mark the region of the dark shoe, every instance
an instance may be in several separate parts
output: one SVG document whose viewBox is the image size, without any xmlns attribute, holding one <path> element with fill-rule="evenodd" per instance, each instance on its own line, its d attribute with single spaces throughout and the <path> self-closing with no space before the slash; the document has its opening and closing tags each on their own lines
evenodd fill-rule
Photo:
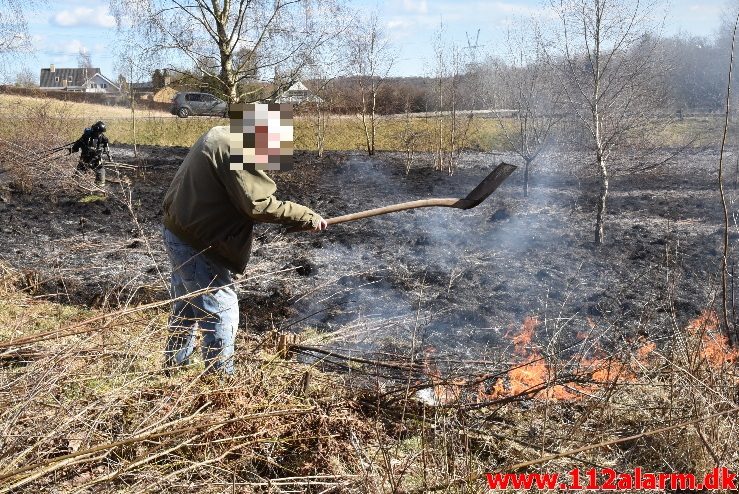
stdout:
<svg viewBox="0 0 739 494">
<path fill-rule="evenodd" d="M 106 173 L 105 168 L 99 168 L 95 170 L 95 184 L 99 186 L 104 186 L 106 181 L 106 179 L 105 181 Z"/>
</svg>

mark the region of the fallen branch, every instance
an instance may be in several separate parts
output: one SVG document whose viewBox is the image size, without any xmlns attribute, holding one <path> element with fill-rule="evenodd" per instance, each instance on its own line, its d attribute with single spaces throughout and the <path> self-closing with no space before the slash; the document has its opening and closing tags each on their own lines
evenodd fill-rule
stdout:
<svg viewBox="0 0 739 494">
<path fill-rule="evenodd" d="M 103 444 L 61 456 L 42 462 L 34 464 L 9 472 L 0 474 L 0 481 L 16 477 L 41 468 L 44 475 L 53 472 L 66 466 L 70 460 L 91 455 L 96 453 L 110 450 L 118 447 L 168 436 L 178 433 L 180 434 L 199 430 L 205 428 L 221 426 L 237 422 L 262 418 L 292 415 L 303 415 L 315 410 L 312 406 L 311 408 L 282 410 L 246 415 L 230 419 L 204 422 L 196 425 L 177 429 L 143 434 L 122 440 Z M 0 489 L 0 494 L 8 493 L 18 484 L 14 484 Z M 40 477 L 36 473 L 31 475 L 34 479 Z"/>
<path fill-rule="evenodd" d="M 491 473 L 513 472 L 561 458 L 570 457 L 576 454 L 628 442 L 704 422 L 714 418 L 739 412 L 739 407 L 733 407 L 733 408 L 702 417 L 655 429 L 630 436 L 607 441 L 570 450 L 542 457 L 538 459 L 519 463 L 497 469 Z M 428 492 L 434 492 L 446 490 L 455 485 L 469 483 L 480 480 L 485 474 L 476 474 L 464 479 L 458 479 L 442 484 L 430 487 L 426 487 L 409 491 L 403 491 L 407 494 L 422 494 Z"/>
</svg>

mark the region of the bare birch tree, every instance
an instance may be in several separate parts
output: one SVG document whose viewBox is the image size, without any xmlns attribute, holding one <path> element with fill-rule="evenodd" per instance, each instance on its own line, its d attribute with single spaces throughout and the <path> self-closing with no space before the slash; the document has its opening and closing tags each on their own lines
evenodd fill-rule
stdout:
<svg viewBox="0 0 739 494">
<path fill-rule="evenodd" d="M 372 14 L 367 21 L 357 21 L 355 26 L 352 30 L 350 45 L 351 52 L 350 56 L 352 71 L 357 75 L 360 94 L 360 116 L 365 138 L 368 155 L 374 155 L 377 129 L 377 100 L 378 94 L 394 63 L 394 54 L 391 49 L 387 35 L 380 25 L 376 14 Z"/>
<path fill-rule="evenodd" d="M 218 85 L 212 89 L 231 102 L 244 100 L 239 92 L 239 85 L 257 77 L 275 82 L 274 96 L 295 82 L 303 68 L 312 62 L 311 52 L 343 30 L 345 16 L 338 1 L 330 0 L 193 0 L 186 2 L 175 0 L 110 0 L 111 10 L 121 28 L 128 26 L 141 39 L 147 39 L 149 52 L 157 53 L 170 64 L 170 70 L 174 71 L 186 64 L 193 66 L 198 74 Z"/>
<path fill-rule="evenodd" d="M 335 95 L 332 86 L 333 81 L 338 77 L 345 74 L 349 71 L 350 59 L 350 48 L 342 36 L 325 43 L 313 53 L 314 61 L 306 71 L 306 75 L 311 79 L 311 94 L 305 104 L 313 113 L 314 131 L 316 148 L 319 157 L 323 157 L 326 143 L 326 132 L 335 103 L 334 99 Z"/>
<path fill-rule="evenodd" d="M 81 48 L 78 52 L 77 59 L 77 64 L 78 68 L 84 68 L 88 69 L 93 67 L 91 55 L 85 48 Z"/>
<path fill-rule="evenodd" d="M 331 98 L 332 96 L 328 90 L 332 81 L 335 76 L 330 75 L 322 69 L 324 65 L 315 65 L 309 73 L 313 84 L 313 88 L 311 98 L 304 104 L 310 108 L 313 112 L 314 120 L 313 119 L 316 149 L 319 159 L 324 156 L 327 126 L 330 118 L 333 102 Z"/>
<path fill-rule="evenodd" d="M 551 69 L 545 62 L 538 43 L 533 35 L 520 30 L 508 32 L 506 60 L 493 60 L 493 78 L 488 83 L 497 85 L 499 95 L 495 104 L 494 112 L 503 135 L 509 146 L 524 162 L 522 189 L 524 197 L 528 197 L 530 172 L 531 165 L 545 148 L 560 117 L 558 85 Z M 500 112 L 502 108 L 513 110 L 511 115 Z"/>
<path fill-rule="evenodd" d="M 435 146 L 434 167 L 435 170 L 443 170 L 444 166 L 444 111 L 446 87 L 445 81 L 448 77 L 448 66 L 444 41 L 444 27 L 441 21 L 438 30 L 435 32 L 433 40 L 434 56 L 434 93 L 436 108 L 436 114 L 434 148 Z"/>
<path fill-rule="evenodd" d="M 459 103 L 458 98 L 459 94 L 459 81 L 462 74 L 462 60 L 460 51 L 457 45 L 453 43 L 450 48 L 451 70 L 449 81 L 449 109 L 450 127 L 448 137 L 448 143 L 449 151 L 447 165 L 447 171 L 451 176 L 456 169 L 457 159 L 462 148 L 460 140 L 460 130 L 462 126 L 459 117 L 458 111 Z M 474 115 L 470 112 L 470 118 Z"/>
<path fill-rule="evenodd" d="M 447 41 L 445 37 L 445 27 L 441 22 L 438 29 L 434 34 L 433 41 L 434 54 L 433 79 L 436 110 L 435 114 L 434 157 L 434 170 L 446 170 L 449 175 L 453 175 L 456 170 L 460 155 L 468 144 L 468 139 L 474 116 L 474 108 L 479 87 L 474 87 L 474 82 L 477 78 L 476 53 L 468 51 L 466 55 L 457 43 Z M 470 87 L 464 88 L 464 81 L 469 78 L 473 83 L 472 92 Z M 461 110 L 466 105 L 470 111 L 465 116 Z"/>
<path fill-rule="evenodd" d="M 128 53 L 123 53 L 118 63 L 118 68 L 127 80 L 127 86 L 129 102 L 129 106 L 131 113 L 131 130 L 134 156 L 138 158 L 137 125 L 137 116 L 134 89 L 134 84 L 141 81 L 142 75 L 149 73 L 145 70 L 142 70 L 141 60 L 136 57 L 130 52 Z"/>
<path fill-rule="evenodd" d="M 570 112 L 586 130 L 599 178 L 599 190 L 596 208 L 595 243 L 604 243 L 604 229 L 612 153 L 640 130 L 648 129 L 655 106 L 655 98 L 660 95 L 655 85 L 658 72 L 654 66 L 657 37 L 651 36 L 654 26 L 653 16 L 656 12 L 655 4 L 632 0 L 620 2 L 609 0 L 554 0 L 551 5 L 558 15 L 558 25 L 545 45 L 545 52 L 549 62 L 559 73 L 566 103 Z"/>
<path fill-rule="evenodd" d="M 117 56 L 116 67 L 120 76 L 126 80 L 125 88 L 121 88 L 128 93 L 128 99 L 131 116 L 131 128 L 134 156 L 138 157 L 137 126 L 137 111 L 134 84 L 150 80 L 156 83 L 151 75 L 156 63 L 156 59 L 146 46 L 131 32 L 128 36 L 120 40 L 116 47 Z"/>
</svg>

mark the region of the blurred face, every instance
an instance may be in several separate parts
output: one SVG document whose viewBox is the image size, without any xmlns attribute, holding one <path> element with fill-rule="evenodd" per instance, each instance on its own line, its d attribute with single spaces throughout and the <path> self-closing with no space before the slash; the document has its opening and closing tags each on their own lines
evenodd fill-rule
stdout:
<svg viewBox="0 0 739 494">
<path fill-rule="evenodd" d="M 287 170 L 292 167 L 293 159 L 293 141 L 292 104 L 235 104 L 229 109 L 231 138 L 230 143 L 230 166 L 232 170 Z"/>
</svg>

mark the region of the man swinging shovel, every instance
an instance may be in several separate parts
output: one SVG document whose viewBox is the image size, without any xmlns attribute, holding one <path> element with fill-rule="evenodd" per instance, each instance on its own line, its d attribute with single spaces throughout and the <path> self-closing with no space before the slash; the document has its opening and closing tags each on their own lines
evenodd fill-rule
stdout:
<svg viewBox="0 0 739 494">
<path fill-rule="evenodd" d="M 287 105 L 251 105 L 230 110 L 231 127 L 215 127 L 202 136 L 190 151 L 174 177 L 164 199 L 164 240 L 172 266 L 171 282 L 173 303 L 165 354 L 166 369 L 188 364 L 195 348 L 197 330 L 202 332 L 202 352 L 207 372 L 234 373 L 234 345 L 239 316 L 238 303 L 232 274 L 244 272 L 250 255 L 254 224 L 260 222 L 284 224 L 294 231 L 323 231 L 330 225 L 412 208 L 437 206 L 469 209 L 481 203 L 513 172 L 514 165 L 501 164 L 465 198 L 429 199 L 399 204 L 325 220 L 317 213 L 302 205 L 277 199 L 275 184 L 264 171 L 286 169 L 292 165 L 292 109 Z"/>
</svg>

